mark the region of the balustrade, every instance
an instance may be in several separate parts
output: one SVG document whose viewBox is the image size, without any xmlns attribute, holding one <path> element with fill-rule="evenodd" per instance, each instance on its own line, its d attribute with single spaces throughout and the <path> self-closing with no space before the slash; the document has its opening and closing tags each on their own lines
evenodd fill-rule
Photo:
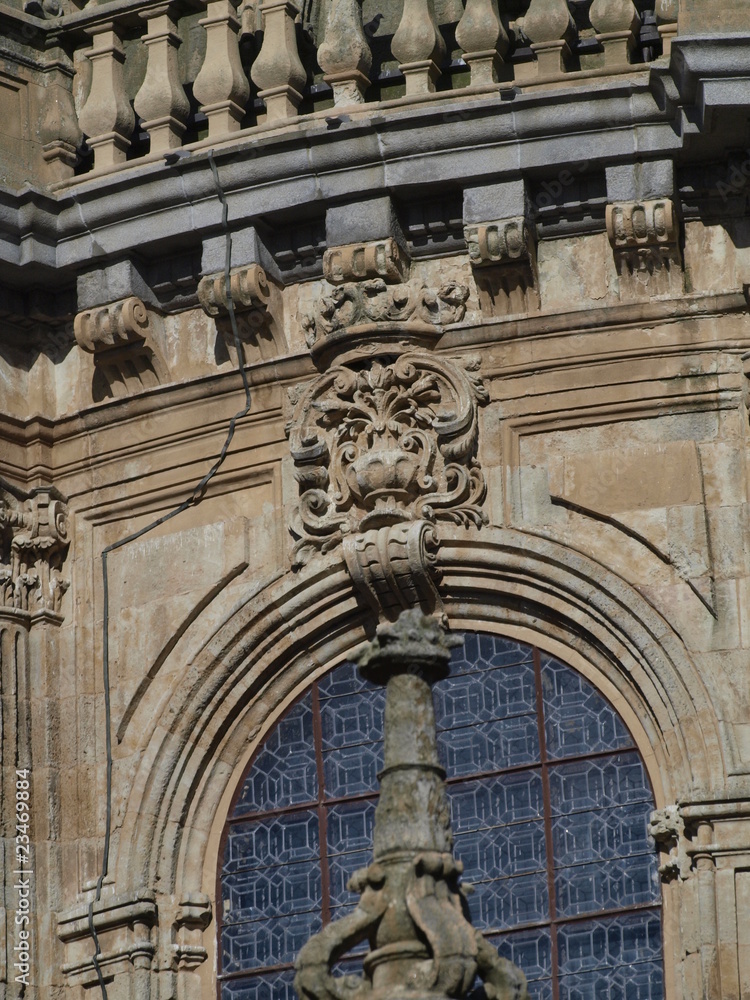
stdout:
<svg viewBox="0 0 750 1000">
<path fill-rule="evenodd" d="M 530 0 L 524 15 L 515 21 L 501 14 L 499 0 L 465 0 L 463 15 L 452 25 L 439 25 L 433 0 L 404 0 L 388 53 L 380 43 L 373 71 L 373 39 L 378 35 L 381 17 L 363 26 L 362 0 L 324 0 L 329 15 L 322 39 L 313 38 L 310 26 L 301 24 L 300 0 L 263 0 L 255 5 L 242 0 L 198 0 L 207 10 L 196 26 L 195 0 L 146 0 L 139 14 L 141 31 L 133 14 L 86 8 L 75 15 L 70 29 L 74 47 L 88 37 L 91 84 L 78 118 L 92 150 L 95 170 L 117 167 L 141 154 L 163 154 L 187 141 L 227 139 L 243 129 L 290 127 L 302 116 L 331 107 L 356 109 L 367 101 L 381 101 L 381 85 L 393 99 L 395 83 L 406 102 L 437 99 L 436 90 L 452 95 L 450 73 L 467 67 L 459 76 L 460 86 L 478 94 L 509 85 L 546 84 L 566 75 L 570 78 L 633 71 L 651 50 L 638 45 L 641 18 L 632 0 L 594 0 L 590 8 L 565 0 Z M 659 8 L 646 18 L 656 39 L 656 20 L 665 51 L 677 29 L 678 0 L 659 0 Z M 447 50 L 446 41 L 454 36 L 461 58 Z"/>
</svg>

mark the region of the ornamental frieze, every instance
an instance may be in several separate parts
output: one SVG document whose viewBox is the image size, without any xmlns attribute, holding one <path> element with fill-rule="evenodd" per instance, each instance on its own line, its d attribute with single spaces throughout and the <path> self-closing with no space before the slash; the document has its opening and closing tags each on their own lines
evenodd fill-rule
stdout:
<svg viewBox="0 0 750 1000">
<path fill-rule="evenodd" d="M 315 554 L 330 551 L 348 535 L 421 520 L 430 524 L 441 521 L 480 526 L 487 519 L 481 507 L 487 486 L 477 459 L 478 407 L 489 397 L 478 373 L 479 361 L 451 361 L 421 351 L 410 351 L 393 360 L 338 364 L 313 380 L 298 397 L 288 431 L 300 496 L 290 528 L 296 540 L 293 555 L 295 569 L 305 564 Z"/>
</svg>

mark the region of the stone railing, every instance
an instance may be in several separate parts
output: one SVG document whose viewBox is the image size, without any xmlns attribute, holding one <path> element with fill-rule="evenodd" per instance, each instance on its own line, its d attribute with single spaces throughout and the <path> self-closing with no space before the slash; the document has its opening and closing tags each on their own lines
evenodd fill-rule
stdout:
<svg viewBox="0 0 750 1000">
<path fill-rule="evenodd" d="M 383 20 L 381 14 L 364 26 L 360 0 L 331 0 L 319 47 L 314 45 L 315 25 L 302 25 L 297 0 L 147 0 L 116 0 L 60 17 L 57 29 L 75 53 L 78 118 L 89 151 L 76 173 L 111 168 L 145 155 L 162 155 L 205 138 L 212 143 L 250 129 L 279 128 L 315 111 L 354 109 L 360 104 L 401 98 L 407 101 L 428 100 L 437 90 L 451 94 L 548 83 L 560 77 L 626 72 L 666 50 L 676 26 L 677 12 L 662 15 L 658 27 L 654 14 L 640 14 L 631 0 L 596 0 L 589 6 L 573 0 L 531 0 L 525 14 L 515 21 L 501 19 L 496 0 L 468 0 L 458 23 L 438 25 L 432 0 L 404 0 Z"/>
</svg>

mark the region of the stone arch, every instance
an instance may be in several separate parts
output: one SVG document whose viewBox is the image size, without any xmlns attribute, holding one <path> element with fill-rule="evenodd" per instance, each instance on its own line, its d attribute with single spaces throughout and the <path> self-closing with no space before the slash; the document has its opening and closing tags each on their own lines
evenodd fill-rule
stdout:
<svg viewBox="0 0 750 1000">
<path fill-rule="evenodd" d="M 175 906 L 189 892 L 214 893 L 216 824 L 222 825 L 232 788 L 253 750 L 283 709 L 315 676 L 346 657 L 366 638 L 367 617 L 356 602 L 343 564 L 332 560 L 297 574 L 283 574 L 247 598 L 209 638 L 181 675 L 144 746 L 115 843 L 116 890 L 150 887 Z M 443 533 L 440 561 L 445 608 L 451 625 L 515 634 L 561 656 L 584 672 L 611 697 L 631 728 L 653 778 L 658 803 L 720 796 L 725 777 L 717 722 L 704 685 L 678 634 L 635 589 L 600 564 L 548 539 L 509 529 L 483 529 L 480 533 L 457 529 Z M 211 975 L 210 963 L 204 963 L 204 974 Z"/>
</svg>

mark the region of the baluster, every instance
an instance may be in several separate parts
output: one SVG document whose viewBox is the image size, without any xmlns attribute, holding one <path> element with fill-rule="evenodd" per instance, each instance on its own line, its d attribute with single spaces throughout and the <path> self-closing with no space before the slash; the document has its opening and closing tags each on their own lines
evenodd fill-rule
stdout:
<svg viewBox="0 0 750 1000">
<path fill-rule="evenodd" d="M 640 18 L 632 0 L 594 0 L 589 14 L 591 23 L 597 33 L 596 37 L 604 49 L 604 64 L 606 68 L 628 64 L 636 41 L 635 33 L 640 25 Z"/>
<path fill-rule="evenodd" d="M 673 39 L 676 35 L 678 30 L 679 0 L 657 0 L 655 13 L 658 30 L 663 42 L 663 55 L 668 57 L 671 53 L 671 47 Z"/>
<path fill-rule="evenodd" d="M 297 6 L 289 0 L 270 0 L 261 4 L 264 28 L 264 37 L 261 51 L 251 70 L 252 79 L 259 88 L 259 97 L 266 103 L 267 121 L 272 122 L 296 116 L 307 75 L 298 54 L 295 20 L 299 13 Z"/>
<path fill-rule="evenodd" d="M 207 16 L 198 22 L 206 29 L 206 51 L 204 61 L 193 87 L 194 95 L 201 104 L 201 109 L 208 119 L 209 138 L 240 130 L 250 92 L 249 84 L 241 63 L 238 41 L 239 21 L 234 11 L 239 0 L 205 0 L 207 7 Z"/>
<path fill-rule="evenodd" d="M 120 30 L 113 22 L 107 22 L 88 29 L 88 33 L 93 37 L 94 45 L 87 55 L 92 65 L 91 85 L 89 94 L 79 116 L 79 123 L 94 153 L 94 168 L 99 169 L 124 162 L 131 143 L 129 138 L 134 128 L 135 116 L 124 88 L 123 75 L 123 65 L 125 58 Z"/>
<path fill-rule="evenodd" d="M 406 80 L 406 95 L 410 96 L 433 92 L 441 71 L 441 66 L 446 53 L 445 43 L 437 25 L 432 0 L 405 0 L 401 19 L 392 41 L 392 53 L 399 63 Z"/>
<path fill-rule="evenodd" d="M 77 157 L 76 150 L 82 138 L 71 87 L 72 64 L 61 48 L 57 50 L 58 67 L 52 77 L 52 82 L 45 89 L 39 132 L 42 143 L 42 154 L 47 179 L 51 182 L 61 181 L 73 176 Z"/>
<path fill-rule="evenodd" d="M 167 4 L 161 7 L 153 8 L 140 15 L 147 21 L 148 31 L 143 40 L 147 48 L 148 61 L 144 81 L 135 99 L 134 108 L 143 120 L 143 127 L 150 135 L 150 152 L 161 152 L 180 145 L 189 112 L 189 102 L 179 79 L 177 59 L 177 49 L 181 41 L 177 33 L 171 5 Z"/>
<path fill-rule="evenodd" d="M 498 70 L 509 45 L 509 40 L 498 12 L 497 0 L 467 0 L 466 7 L 456 30 L 456 40 L 463 50 L 463 57 L 470 67 L 471 75 L 471 86 L 496 83 Z"/>
<path fill-rule="evenodd" d="M 529 40 L 537 59 L 536 68 L 536 76 L 544 76 L 558 74 L 565 71 L 567 61 L 570 56 L 570 44 L 575 36 L 575 27 L 569 12 L 566 0 L 532 0 L 526 16 L 518 21 Z"/>
<path fill-rule="evenodd" d="M 318 51 L 318 61 L 325 74 L 324 80 L 332 86 L 334 95 L 334 105 L 339 106 L 363 102 L 365 93 L 370 83 L 368 75 L 372 61 L 371 49 L 362 27 L 361 0 L 334 0 L 330 9 L 324 40 Z"/>
</svg>

